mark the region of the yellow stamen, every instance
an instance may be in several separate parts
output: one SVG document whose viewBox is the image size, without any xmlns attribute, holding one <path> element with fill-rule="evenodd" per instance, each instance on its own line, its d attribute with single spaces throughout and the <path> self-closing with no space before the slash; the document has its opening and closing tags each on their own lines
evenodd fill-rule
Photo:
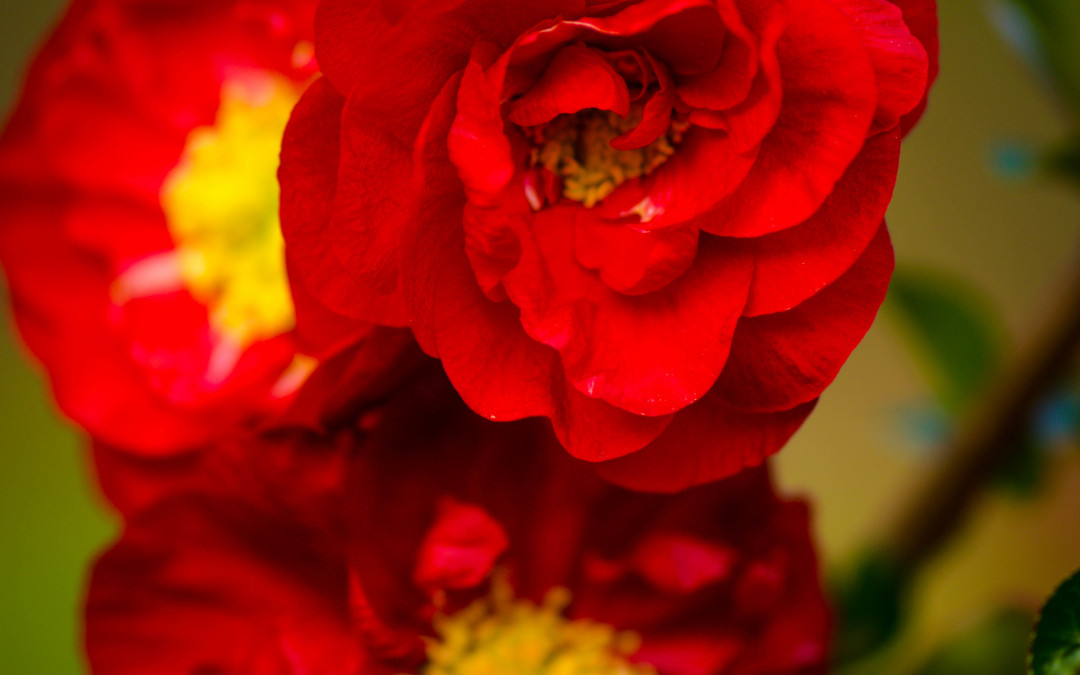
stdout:
<svg viewBox="0 0 1080 675">
<path fill-rule="evenodd" d="M 176 247 L 182 279 L 193 296 L 209 308 L 211 325 L 216 333 L 242 346 L 286 332 L 294 326 L 294 312 L 284 266 L 284 247 L 278 216 L 279 193 L 276 177 L 281 140 L 288 117 L 301 92 L 295 84 L 278 75 L 264 74 L 226 83 L 223 89 L 219 111 L 214 126 L 196 128 L 189 135 L 181 160 L 163 183 L 160 200 Z"/>
<path fill-rule="evenodd" d="M 478 600 L 454 615 L 438 615 L 433 623 L 439 639 L 430 641 L 427 652 L 428 660 L 420 675 L 619 675 L 655 675 L 655 670 L 649 665 L 630 663 L 629 658 L 640 646 L 640 636 L 631 632 L 617 632 L 610 626 L 581 619 L 572 621 L 562 615 L 570 600 L 570 593 L 564 588 L 551 589 L 540 606 L 528 601 L 516 599 L 504 575 L 498 573 L 493 576 L 491 597 Z"/>
<path fill-rule="evenodd" d="M 537 145 L 532 154 L 532 164 L 543 167 L 562 178 L 563 196 L 592 207 L 608 196 L 625 181 L 647 175 L 664 163 L 675 151 L 675 144 L 679 143 L 688 125 L 680 121 L 673 121 L 667 132 L 645 147 L 632 150 L 617 150 L 609 145 L 612 140 L 637 126 L 641 118 L 641 109 L 635 109 L 625 118 L 608 111 L 590 110 L 574 115 L 561 116 L 546 125 L 530 129 Z"/>
</svg>

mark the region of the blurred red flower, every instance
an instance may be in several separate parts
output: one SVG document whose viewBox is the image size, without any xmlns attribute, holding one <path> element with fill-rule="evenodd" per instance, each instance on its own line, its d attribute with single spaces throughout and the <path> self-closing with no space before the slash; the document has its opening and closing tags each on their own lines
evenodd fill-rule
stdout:
<svg viewBox="0 0 1080 675">
<path fill-rule="evenodd" d="M 599 629 L 602 647 L 629 661 L 652 665 L 662 675 L 776 674 L 821 672 L 826 657 L 830 618 L 819 582 L 805 503 L 778 500 L 763 467 L 676 495 L 651 495 L 624 490 L 601 481 L 587 464 L 568 457 L 540 420 L 497 425 L 471 414 L 440 376 L 396 395 L 353 463 L 346 491 L 346 517 L 356 625 L 379 672 L 460 672 L 436 667 L 469 658 L 480 672 L 533 672 L 516 658 L 587 660 L 598 652 L 566 635 Z"/>
<path fill-rule="evenodd" d="M 48 370 L 60 407 L 94 436 L 111 445 L 146 454 L 170 453 L 206 442 L 238 428 L 300 423 L 319 428 L 380 378 L 412 340 L 405 331 L 351 323 L 332 340 L 294 330 L 295 316 L 317 311 L 319 324 L 338 320 L 298 291 L 290 296 L 279 229 L 276 172 L 281 134 L 292 106 L 317 70 L 311 44 L 315 0 L 76 0 L 30 69 L 21 99 L 0 140 L 0 259 L 8 276 L 16 317 L 26 343 Z"/>
<path fill-rule="evenodd" d="M 316 19 L 316 51 L 325 76 L 305 93 L 285 134 L 282 169 L 282 222 L 293 279 L 335 314 L 386 325 L 410 326 L 424 350 L 439 359 L 469 407 L 493 421 L 547 416 L 564 446 L 579 459 L 610 462 L 601 469 L 612 479 L 640 488 L 670 490 L 732 474 L 778 450 L 796 429 L 873 321 L 892 271 L 892 251 L 883 220 L 895 179 L 901 134 L 917 120 L 937 64 L 935 0 L 548 0 L 521 4 L 489 1 L 369 3 L 324 0 Z"/>
<path fill-rule="evenodd" d="M 778 500 L 763 468 L 672 496 L 635 493 L 604 483 L 587 464 L 568 457 L 540 420 L 494 424 L 470 413 L 437 368 L 400 390 L 382 409 L 365 419 L 370 431 L 344 430 L 331 440 L 294 432 L 225 443 L 194 465 L 166 467 L 163 458 L 116 457 L 127 463 L 103 465 L 105 492 L 128 514 L 125 532 L 95 564 L 86 602 L 86 649 L 93 672 L 105 675 L 160 673 L 321 673 L 343 675 L 430 671 L 433 661 L 453 661 L 462 654 L 445 639 L 426 650 L 422 638 L 453 633 L 467 642 L 471 659 L 504 659 L 494 672 L 527 672 L 523 659 L 557 657 L 577 666 L 599 659 L 609 665 L 632 665 L 631 674 L 685 675 L 819 673 L 824 667 L 830 620 L 819 582 L 805 503 Z"/>
</svg>

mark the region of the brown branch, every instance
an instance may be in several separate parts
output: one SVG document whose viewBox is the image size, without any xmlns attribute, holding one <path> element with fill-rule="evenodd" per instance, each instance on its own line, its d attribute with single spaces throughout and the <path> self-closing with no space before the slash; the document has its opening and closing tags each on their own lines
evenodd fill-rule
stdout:
<svg viewBox="0 0 1080 675">
<path fill-rule="evenodd" d="M 989 479 L 1019 445 L 1018 441 L 1035 408 L 1047 390 L 1056 384 L 1080 344 L 1080 265 L 1080 260 L 1072 265 L 1070 282 L 1043 329 L 1025 352 L 992 383 L 985 396 L 957 428 L 929 479 L 916 492 L 885 534 L 884 545 L 890 560 L 904 573 L 913 574 L 947 542 L 951 534 L 962 526 L 973 503 Z"/>
</svg>

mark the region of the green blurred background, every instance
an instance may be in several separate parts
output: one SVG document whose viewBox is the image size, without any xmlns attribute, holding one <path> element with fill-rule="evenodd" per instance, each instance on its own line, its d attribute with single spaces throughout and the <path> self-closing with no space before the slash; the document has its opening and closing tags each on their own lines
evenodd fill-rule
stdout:
<svg viewBox="0 0 1080 675">
<path fill-rule="evenodd" d="M 1062 184 L 1007 176 L 992 155 L 1006 141 L 1037 147 L 1060 138 L 1065 131 L 1048 94 L 994 31 L 982 0 L 945 0 L 941 6 L 942 72 L 924 121 L 907 142 L 889 223 L 899 261 L 955 273 L 985 295 L 1003 318 L 1006 341 L 1020 347 L 1030 340 L 1080 250 L 1080 202 Z M 0 642 L 0 670 L 21 675 L 64 675 L 82 672 L 78 616 L 87 565 L 118 528 L 94 490 L 80 435 L 57 415 L 40 374 L 15 339 L 9 327 L 0 333 Z M 778 462 L 781 480 L 790 490 L 813 496 L 823 554 L 828 563 L 843 562 L 880 529 L 928 471 L 927 452 L 904 431 L 901 413 L 930 399 L 927 381 L 886 311 Z M 1020 500 L 992 493 L 981 501 L 975 518 L 916 585 L 914 620 L 875 672 L 909 672 L 941 642 L 978 622 L 1004 602 L 1036 607 L 1062 578 L 1080 565 L 1080 468 L 1075 452 L 1054 459 L 1046 486 L 1037 499 Z M 13 102 L 24 65 L 62 9 L 61 0 L 3 0 L 0 17 L 0 109 Z"/>
</svg>

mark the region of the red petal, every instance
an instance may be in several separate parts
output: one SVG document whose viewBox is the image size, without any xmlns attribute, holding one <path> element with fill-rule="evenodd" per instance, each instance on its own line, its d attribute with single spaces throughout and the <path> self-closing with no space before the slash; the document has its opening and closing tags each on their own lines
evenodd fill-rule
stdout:
<svg viewBox="0 0 1080 675">
<path fill-rule="evenodd" d="M 766 0 L 752 5 L 742 2 L 741 12 L 757 42 L 756 57 L 760 63 L 756 62 L 750 66 L 748 89 L 739 101 L 735 101 L 728 110 L 716 110 L 711 107 L 726 101 L 718 100 L 704 107 L 690 112 L 691 123 L 728 132 L 739 153 L 745 153 L 757 147 L 774 126 L 780 114 L 783 98 L 781 71 L 778 53 L 778 42 L 786 27 L 787 17 L 784 3 Z M 741 86 L 730 95 L 743 93 Z M 740 64 L 736 61 L 732 66 L 738 68 Z M 733 75 L 738 77 L 737 69 Z"/>
<path fill-rule="evenodd" d="M 762 142 L 758 159 L 738 190 L 718 208 L 708 232 L 727 236 L 752 237 L 783 229 L 806 220 L 820 207 L 864 143 L 876 108 L 875 74 L 856 33 L 845 16 L 830 4 L 803 0 L 789 2 L 789 23 L 778 45 L 782 81 L 783 103 L 777 123 Z"/>
<path fill-rule="evenodd" d="M 652 533 L 641 541 L 633 556 L 634 567 L 649 583 L 662 592 L 677 594 L 690 594 L 729 578 L 740 554 L 730 546 L 679 533 Z"/>
<path fill-rule="evenodd" d="M 861 255 L 879 228 L 892 195 L 900 153 L 900 128 L 872 137 L 818 212 L 802 225 L 748 241 L 755 249 L 755 276 L 744 316 L 754 316 L 789 310 L 839 278 Z"/>
<path fill-rule="evenodd" d="M 297 104 L 283 138 L 282 161 L 278 176 L 281 186 L 281 219 L 290 271 L 322 302 L 338 314 L 396 325 L 405 323 L 401 300 L 397 294 L 394 249 L 391 195 L 400 195 L 401 185 L 388 185 L 395 175 L 386 175 L 378 151 L 401 160 L 403 153 L 405 166 L 395 165 L 390 171 L 409 175 L 408 154 L 384 136 L 358 131 L 341 136 L 344 100 L 324 78 L 312 85 Z M 366 156 L 354 147 L 357 143 L 376 154 Z M 375 239 L 369 247 L 363 244 L 364 235 Z M 376 220 L 381 214 L 389 223 Z"/>
<path fill-rule="evenodd" d="M 109 321 L 111 271 L 103 260 L 71 245 L 64 228 L 70 214 L 80 212 L 83 201 L 67 190 L 29 191 L 5 184 L 0 195 L 3 226 L 0 230 L 0 255 L 8 281 L 15 318 L 26 345 L 47 368 L 56 401 L 65 414 L 103 440 L 150 455 L 174 454 L 206 441 L 215 431 L 214 421 L 187 414 L 153 389 Z"/>
<path fill-rule="evenodd" d="M 587 269 L 598 271 L 603 282 L 611 289 L 627 295 L 639 295 L 657 291 L 680 277 L 693 265 L 698 249 L 699 229 L 691 227 L 676 227 L 648 232 L 639 231 L 625 225 L 607 222 L 585 213 L 576 218 L 574 233 L 574 247 L 578 262 Z"/>
<path fill-rule="evenodd" d="M 236 500 L 197 498 L 189 496 L 144 513 L 129 523 L 122 539 L 96 562 L 86 601 L 86 650 L 93 672 L 108 675 L 131 675 L 167 672 L 277 673 L 292 672 L 363 672 L 366 659 L 355 643 L 348 624 L 346 570 L 343 552 L 327 544 L 321 535 L 278 514 L 262 513 Z"/>
<path fill-rule="evenodd" d="M 759 465 L 769 456 L 779 451 L 799 428 L 815 406 L 815 400 L 788 410 L 764 413 L 749 412 L 729 406 L 715 390 L 701 400 L 677 414 L 668 429 L 649 445 L 635 453 L 596 466 L 600 474 L 609 481 L 631 489 L 655 492 L 675 492 L 735 475 L 747 467 Z"/>
<path fill-rule="evenodd" d="M 672 157 L 647 177 L 624 182 L 596 208 L 603 217 L 622 222 L 632 221 L 634 226 L 644 230 L 654 230 L 690 222 L 732 193 L 744 179 L 755 161 L 756 149 L 740 155 L 728 136 L 723 132 L 700 128 L 691 128 Z"/>
<path fill-rule="evenodd" d="M 658 61 L 650 54 L 646 52 L 646 57 L 657 80 L 659 87 L 645 104 L 641 122 L 632 130 L 612 139 L 610 146 L 618 150 L 628 150 L 646 147 L 667 131 L 671 123 L 672 110 L 676 97 L 672 78 L 664 64 Z"/>
<path fill-rule="evenodd" d="M 578 44 L 572 44 L 561 49 L 556 53 L 541 77 L 527 92 L 510 105 L 508 116 L 510 121 L 521 126 L 536 126 L 547 122 L 560 114 L 572 114 L 588 108 L 612 111 L 624 117 L 629 113 L 630 95 L 625 81 L 600 51 Z M 497 99 L 489 102 L 497 115 L 500 101 Z"/>
<path fill-rule="evenodd" d="M 734 322 L 742 311 L 752 272 L 750 259 L 743 251 L 716 240 L 701 244 L 696 262 L 686 273 L 654 294 L 628 296 L 612 291 L 595 276 L 582 268 L 574 255 L 573 226 L 581 206 L 555 205 L 534 214 L 528 229 L 517 232 L 523 250 L 521 264 L 507 275 L 503 283 L 510 298 L 521 310 L 521 323 L 532 338 L 558 349 L 569 381 L 583 393 L 639 415 L 667 415 L 698 399 L 711 387 L 724 364 Z"/>
<path fill-rule="evenodd" d="M 420 543 L 413 578 L 414 583 L 432 596 L 439 591 L 473 588 L 483 583 L 493 571 L 496 563 L 509 546 L 506 531 L 480 506 L 462 503 L 446 495 L 435 504 L 435 519 Z"/>
<path fill-rule="evenodd" d="M 939 55 L 938 20 L 936 0 L 890 0 L 902 9 L 904 20 L 914 36 L 920 40 L 926 50 L 929 64 L 926 91 L 923 95 L 922 101 L 902 118 L 901 125 L 905 136 L 921 117 L 927 104 L 926 95 L 936 79 L 939 72 Z"/>
<path fill-rule="evenodd" d="M 611 37 L 642 35 L 634 43 L 655 56 L 675 72 L 689 74 L 706 72 L 713 69 L 719 61 L 725 30 L 724 23 L 713 2 L 706 0 L 642 0 L 609 17 L 587 18 L 567 23 L 589 27 L 594 32 Z"/>
<path fill-rule="evenodd" d="M 712 110 L 723 110 L 733 107 L 747 97 L 758 70 L 759 60 L 757 45 L 758 38 L 748 29 L 731 0 L 726 0 L 717 4 L 727 30 L 720 62 L 713 70 L 699 75 L 681 78 L 677 91 L 679 98 L 687 105 L 694 108 L 706 108 Z"/>
<path fill-rule="evenodd" d="M 434 165 L 424 176 L 430 186 L 444 186 L 445 192 L 433 187 L 420 206 L 420 214 L 408 239 L 406 290 L 415 321 L 414 330 L 426 351 L 440 358 L 451 381 L 469 406 L 487 419 L 506 421 L 532 416 L 548 416 L 565 448 L 576 456 L 587 459 L 605 459 L 637 450 L 657 436 L 670 421 L 667 417 L 644 417 L 628 413 L 603 402 L 588 398 L 567 385 L 557 352 L 529 338 L 522 329 L 517 310 L 510 302 L 491 302 L 481 291 L 465 254 L 461 220 L 462 192 L 452 165 Z"/>
<path fill-rule="evenodd" d="M 462 76 L 457 96 L 457 111 L 446 142 L 450 158 L 456 167 L 471 202 L 481 205 L 492 203 L 514 176 L 515 166 L 510 143 L 504 131 L 502 111 L 502 88 L 504 60 L 499 62 L 490 76 L 484 69 L 488 60 L 488 46 L 479 44 Z"/>
<path fill-rule="evenodd" d="M 843 364 L 869 328 L 884 297 L 893 268 L 893 253 L 887 230 L 883 224 L 865 252 L 852 268 L 831 285 L 792 310 L 775 314 L 743 319 L 738 326 L 729 361 L 717 384 L 717 392 L 727 403 L 740 409 L 761 411 L 784 410 L 818 397 L 833 380 Z"/>
<path fill-rule="evenodd" d="M 878 96 L 878 108 L 873 130 L 890 129 L 897 125 L 901 117 L 909 112 L 924 98 L 927 87 L 928 60 L 925 48 L 911 33 L 904 21 L 900 10 L 888 0 L 833 0 L 848 16 L 860 33 L 864 45 L 877 72 Z"/>
</svg>

